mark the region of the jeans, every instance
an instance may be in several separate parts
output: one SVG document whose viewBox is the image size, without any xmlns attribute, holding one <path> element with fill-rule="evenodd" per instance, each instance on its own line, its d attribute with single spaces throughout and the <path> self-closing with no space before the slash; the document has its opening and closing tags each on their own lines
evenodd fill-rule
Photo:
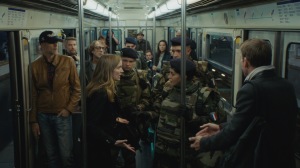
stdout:
<svg viewBox="0 0 300 168">
<path fill-rule="evenodd" d="M 57 114 L 48 114 L 39 112 L 38 115 L 38 120 L 40 128 L 42 141 L 47 155 L 47 168 L 69 168 L 73 167 L 73 155 L 72 151 L 73 147 L 72 126 L 72 116 L 64 117 L 57 117 Z"/>
</svg>

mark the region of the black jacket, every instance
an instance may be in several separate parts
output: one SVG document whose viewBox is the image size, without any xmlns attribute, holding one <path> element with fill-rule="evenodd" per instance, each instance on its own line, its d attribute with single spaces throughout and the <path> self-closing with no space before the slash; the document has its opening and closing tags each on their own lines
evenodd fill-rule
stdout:
<svg viewBox="0 0 300 168">
<path fill-rule="evenodd" d="M 263 167 L 286 167 L 293 168 L 295 165 L 293 154 L 293 143 L 296 125 L 297 103 L 294 88 L 290 83 L 283 79 L 276 76 L 274 70 L 266 70 L 255 75 L 251 81 L 259 85 L 260 91 L 257 99 L 253 85 L 246 83 L 239 91 L 237 95 L 236 111 L 232 117 L 231 121 L 223 125 L 224 126 L 218 134 L 210 137 L 201 139 L 200 147 L 202 151 L 217 150 L 221 149 L 225 150 L 229 149 L 232 145 L 236 144 L 238 139 L 243 133 L 251 122 L 254 117 L 258 115 L 256 103 L 259 103 L 258 99 L 263 102 L 257 107 L 266 109 L 266 118 L 267 123 L 270 128 L 266 135 L 262 141 L 264 142 L 264 158 L 261 158 L 260 164 Z M 243 163 L 243 160 L 239 161 Z"/>
<path fill-rule="evenodd" d="M 111 153 L 112 149 L 116 148 L 114 144 L 118 137 L 119 131 L 117 126 L 116 119 L 118 116 L 119 108 L 118 101 L 114 102 L 109 102 L 107 94 L 104 89 L 100 89 L 92 94 L 91 96 L 87 98 L 86 103 L 86 110 L 87 108 L 86 115 L 87 119 L 86 120 L 87 144 L 88 163 L 89 167 L 97 167 L 100 163 L 109 167 L 113 167 L 114 161 L 116 156 L 112 156 Z"/>
</svg>

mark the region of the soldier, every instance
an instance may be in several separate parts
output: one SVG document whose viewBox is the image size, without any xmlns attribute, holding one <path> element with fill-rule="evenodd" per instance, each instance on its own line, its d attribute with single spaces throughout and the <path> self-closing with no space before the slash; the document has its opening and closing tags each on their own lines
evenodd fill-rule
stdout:
<svg viewBox="0 0 300 168">
<path fill-rule="evenodd" d="M 159 118 L 156 133 L 156 137 L 154 163 L 154 168 L 176 168 L 180 166 L 180 155 L 181 153 L 180 148 L 181 138 L 180 129 L 181 131 L 180 123 L 183 117 L 185 121 L 185 127 L 186 137 L 183 139 L 187 139 L 188 135 L 194 135 L 198 130 L 197 123 L 207 123 L 215 120 L 210 116 L 217 106 L 218 101 L 211 93 L 207 98 L 205 94 L 208 88 L 201 88 L 199 81 L 193 80 L 196 70 L 195 64 L 189 60 L 186 61 L 186 74 L 182 74 L 180 66 L 181 64 L 181 59 L 174 59 L 170 61 L 169 82 L 172 88 L 164 99 L 161 104 Z M 186 167 L 200 167 L 204 165 L 213 165 L 218 157 L 217 154 L 210 158 L 210 153 L 207 153 L 199 159 L 195 153 L 189 147 L 188 143 L 183 142 L 185 145 L 186 155 L 183 157 L 186 161 Z M 180 89 L 181 85 L 181 75 L 185 75 L 186 79 L 186 105 L 181 105 L 180 102 L 181 93 Z"/>
<path fill-rule="evenodd" d="M 129 121 L 129 127 L 126 128 L 128 133 L 127 138 L 130 144 L 134 145 L 136 148 L 140 148 L 139 143 L 141 136 L 145 130 L 140 120 L 146 117 L 150 117 L 150 113 L 144 111 L 149 110 L 150 100 L 150 84 L 147 79 L 147 71 L 141 70 L 137 70 L 135 67 L 136 60 L 138 56 L 137 52 L 133 49 L 129 48 L 124 48 L 121 50 L 122 62 L 122 67 L 124 71 L 123 75 L 122 75 L 118 85 L 118 92 L 117 94 L 119 98 L 121 106 L 121 116 Z M 135 155 L 126 151 L 122 150 L 122 154 L 125 162 L 125 167 L 131 167 L 129 168 L 135 167 Z"/>
<path fill-rule="evenodd" d="M 153 85 L 152 90 L 153 96 L 154 106 L 156 110 L 159 110 L 159 107 L 162 100 L 166 94 L 171 88 L 171 87 L 167 81 L 168 81 L 168 75 L 170 66 L 168 61 L 164 61 L 162 67 L 161 72 L 156 74 L 153 78 Z M 180 37 L 176 37 L 172 39 L 171 40 L 171 54 L 173 59 L 176 59 L 181 58 L 181 39 Z M 191 42 L 190 39 L 186 39 L 186 45 L 189 46 Z M 190 50 L 187 46 L 186 51 L 186 55 L 189 55 L 190 51 Z"/>
<path fill-rule="evenodd" d="M 141 51 L 138 51 L 138 58 L 136 60 L 136 68 L 139 69 L 146 70 L 148 69 L 147 62 L 146 58 L 145 57 Z M 131 37 L 127 37 L 125 40 L 125 47 L 130 48 L 131 48 L 137 51 L 136 49 L 137 45 L 137 41 L 136 39 Z"/>
<path fill-rule="evenodd" d="M 138 51 L 142 51 L 143 53 L 144 54 L 145 54 L 147 50 L 151 50 L 150 44 L 149 41 L 144 39 L 144 34 L 141 32 L 138 33 L 136 39 L 137 37 L 137 45 L 136 50 Z"/>
</svg>

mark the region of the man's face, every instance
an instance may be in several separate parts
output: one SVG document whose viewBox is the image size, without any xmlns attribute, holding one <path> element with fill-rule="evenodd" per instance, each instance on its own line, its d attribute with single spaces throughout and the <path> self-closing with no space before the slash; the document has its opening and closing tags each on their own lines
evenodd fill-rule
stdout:
<svg viewBox="0 0 300 168">
<path fill-rule="evenodd" d="M 43 55 L 50 56 L 57 54 L 58 54 L 58 47 L 57 43 L 53 43 L 53 44 L 45 42 L 44 42 L 40 44 L 41 46 L 41 48 Z"/>
<path fill-rule="evenodd" d="M 137 34 L 137 40 L 139 41 L 143 39 L 143 37 L 140 33 L 138 36 Z"/>
<path fill-rule="evenodd" d="M 126 48 L 130 48 L 135 49 L 136 47 L 137 46 L 131 43 L 126 43 L 125 46 Z"/>
<path fill-rule="evenodd" d="M 122 67 L 124 71 L 128 71 L 132 70 L 135 65 L 136 60 L 132 58 L 124 57 L 122 57 Z"/>
<path fill-rule="evenodd" d="M 241 65 L 242 71 L 245 77 L 249 74 L 248 71 L 248 67 L 247 69 L 248 65 L 248 62 L 246 57 L 242 57 L 241 60 Z"/>
<path fill-rule="evenodd" d="M 181 58 L 181 46 L 171 46 L 171 48 L 170 52 L 174 59 L 175 58 Z M 186 55 L 190 55 L 191 50 L 190 46 L 186 46 Z"/>
<path fill-rule="evenodd" d="M 148 61 L 152 59 L 153 57 L 151 53 L 152 52 L 147 52 L 146 54 L 146 58 Z"/>
<path fill-rule="evenodd" d="M 181 58 L 181 46 L 171 46 L 171 51 L 170 49 L 171 55 L 174 57 L 172 58 L 178 59 L 176 58 Z"/>
<path fill-rule="evenodd" d="M 77 53 L 77 42 L 74 40 L 68 40 L 66 43 L 65 48 L 67 52 L 68 53 L 72 55 L 76 55 Z"/>
<path fill-rule="evenodd" d="M 98 40 L 95 44 L 94 48 L 92 52 L 94 57 L 100 58 L 104 53 L 105 55 L 106 48 L 105 44 L 101 43 L 100 43 Z"/>
</svg>

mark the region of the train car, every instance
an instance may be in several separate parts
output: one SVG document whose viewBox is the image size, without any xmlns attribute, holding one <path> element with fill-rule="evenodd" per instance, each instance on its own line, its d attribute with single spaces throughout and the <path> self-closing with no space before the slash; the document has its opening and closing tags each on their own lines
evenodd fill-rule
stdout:
<svg viewBox="0 0 300 168">
<path fill-rule="evenodd" d="M 31 96 L 30 92 L 32 87 L 30 71 L 30 66 L 33 61 L 40 56 L 39 42 L 38 38 L 40 33 L 45 30 L 51 30 L 63 39 L 72 36 L 77 38 L 78 50 L 80 57 L 80 68 L 84 74 L 84 63 L 89 60 L 88 49 L 90 44 L 101 36 L 106 37 L 108 31 L 113 31 L 119 42 L 116 48 L 117 51 L 124 47 L 125 37 L 135 37 L 140 32 L 144 33 L 144 38 L 150 42 L 153 54 L 157 49 L 158 42 L 163 39 L 169 42 L 175 36 L 177 31 L 185 30 L 188 37 L 196 42 L 196 51 L 198 60 L 207 60 L 209 70 L 213 72 L 217 86 L 224 100 L 224 108 L 228 114 L 228 119 L 234 112 L 236 95 L 243 82 L 243 77 L 240 64 L 241 56 L 239 49 L 242 42 L 251 38 L 261 38 L 270 43 L 272 47 L 272 65 L 276 66 L 276 71 L 279 76 L 288 80 L 294 85 L 299 109 L 300 105 L 300 25 L 300 0 L 215 0 L 133 0 L 127 1 L 115 0 L 0 0 L 0 7 L 0 133 L 0 168 L 27 168 L 42 167 L 39 142 L 32 135 L 29 120 L 29 113 L 32 107 Z M 84 124 L 84 103 L 83 109 L 73 114 L 74 135 L 78 134 L 82 121 Z M 300 167 L 300 143 L 299 138 L 295 146 L 295 159 L 298 167 Z M 298 114 L 297 131 L 300 136 L 300 116 Z M 63 43 L 59 43 L 59 53 L 64 53 Z M 141 160 L 137 167 L 147 167 Z"/>
</svg>

